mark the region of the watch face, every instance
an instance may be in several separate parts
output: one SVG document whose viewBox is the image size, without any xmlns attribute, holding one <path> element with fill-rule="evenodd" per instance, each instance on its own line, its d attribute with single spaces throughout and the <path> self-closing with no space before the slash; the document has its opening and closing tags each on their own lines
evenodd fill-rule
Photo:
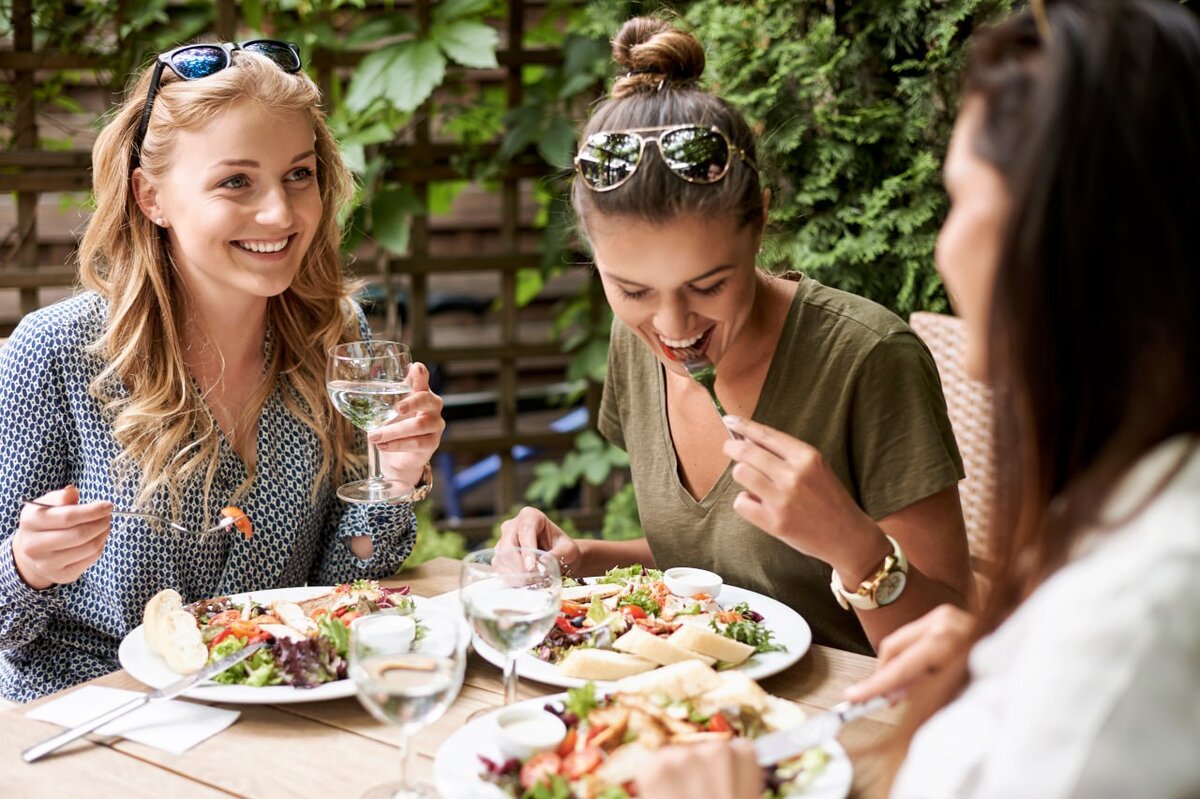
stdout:
<svg viewBox="0 0 1200 799">
<path fill-rule="evenodd" d="M 887 575 L 879 584 L 875 593 L 875 600 L 879 606 L 887 605 L 895 601 L 901 594 L 906 584 L 906 574 L 898 570 Z"/>
</svg>

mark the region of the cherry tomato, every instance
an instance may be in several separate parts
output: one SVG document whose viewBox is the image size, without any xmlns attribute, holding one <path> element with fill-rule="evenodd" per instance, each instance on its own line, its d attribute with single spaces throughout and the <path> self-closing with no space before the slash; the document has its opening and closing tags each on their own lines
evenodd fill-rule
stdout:
<svg viewBox="0 0 1200 799">
<path fill-rule="evenodd" d="M 231 629 L 225 628 L 209 642 L 209 647 L 210 649 L 215 647 L 224 640 L 233 634 Z"/>
<path fill-rule="evenodd" d="M 326 615 L 330 615 L 330 611 L 326 608 L 318 608 L 313 610 L 310 616 L 314 621 L 319 620 L 322 616 Z"/>
<path fill-rule="evenodd" d="M 731 732 L 733 728 L 726 717 L 722 713 L 717 712 L 707 721 L 706 729 L 711 732 Z"/>
<path fill-rule="evenodd" d="M 631 622 L 640 619 L 644 619 L 648 617 L 646 611 L 639 606 L 635 605 L 623 605 L 620 609 L 621 613 L 625 616 L 627 620 Z"/>
<path fill-rule="evenodd" d="M 341 622 L 347 626 L 355 619 L 363 615 L 357 611 L 349 611 L 340 617 Z"/>
<path fill-rule="evenodd" d="M 520 772 L 519 779 L 522 788 L 528 790 L 540 782 L 551 776 L 558 774 L 562 764 L 562 759 L 554 752 L 544 752 L 534 756 L 523 765 Z"/>
<path fill-rule="evenodd" d="M 562 767 L 563 775 L 569 780 L 574 780 L 596 769 L 602 761 L 603 755 L 599 747 L 588 746 L 581 750 L 572 752 L 563 759 Z"/>
</svg>

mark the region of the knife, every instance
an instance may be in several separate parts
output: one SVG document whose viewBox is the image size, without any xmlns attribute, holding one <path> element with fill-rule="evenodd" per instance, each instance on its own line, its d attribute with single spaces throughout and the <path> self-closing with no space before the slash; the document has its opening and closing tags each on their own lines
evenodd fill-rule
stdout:
<svg viewBox="0 0 1200 799">
<path fill-rule="evenodd" d="M 153 692 L 141 695 L 101 715 L 65 731 L 29 748 L 22 753 L 23 760 L 30 763 L 130 712 L 152 701 L 172 699 L 202 681 L 240 662 L 270 642 L 269 638 L 249 644 L 237 651 L 207 665 L 202 669 Z"/>
<path fill-rule="evenodd" d="M 881 695 L 861 703 L 843 702 L 789 729 L 764 735 L 754 740 L 757 760 L 760 766 L 768 766 L 790 758 L 833 738 L 845 723 L 892 705 L 900 696 Z"/>
</svg>

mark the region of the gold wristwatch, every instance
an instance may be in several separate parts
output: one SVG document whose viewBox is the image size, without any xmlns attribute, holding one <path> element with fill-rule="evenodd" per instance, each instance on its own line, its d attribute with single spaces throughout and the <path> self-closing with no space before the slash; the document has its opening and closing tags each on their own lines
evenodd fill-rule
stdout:
<svg viewBox="0 0 1200 799">
<path fill-rule="evenodd" d="M 407 500 L 409 503 L 416 503 L 426 498 L 429 494 L 433 486 L 433 479 L 431 463 L 427 462 L 424 466 L 420 480 Z"/>
<path fill-rule="evenodd" d="M 904 589 L 907 581 L 908 561 L 896 540 L 890 536 L 885 535 L 892 547 L 892 554 L 885 557 L 881 566 L 875 573 L 861 582 L 856 591 L 847 591 L 843 585 L 837 570 L 833 569 L 830 587 L 840 606 L 848 610 L 852 606 L 857 609 L 868 610 L 890 604 L 900 596 Z"/>
</svg>

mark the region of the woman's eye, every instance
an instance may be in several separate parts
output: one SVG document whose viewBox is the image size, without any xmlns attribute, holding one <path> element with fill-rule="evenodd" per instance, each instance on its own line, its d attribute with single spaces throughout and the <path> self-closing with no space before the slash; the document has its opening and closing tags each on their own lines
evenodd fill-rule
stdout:
<svg viewBox="0 0 1200 799">
<path fill-rule="evenodd" d="M 218 185 L 222 188 L 235 189 L 245 188 L 248 184 L 248 179 L 243 175 L 236 175 L 229 178 Z"/>
<path fill-rule="evenodd" d="M 308 167 L 301 167 L 292 171 L 289 175 L 289 180 L 296 181 L 301 181 L 309 179 L 315 176 L 315 171 Z"/>
<path fill-rule="evenodd" d="M 705 296 L 713 296 L 719 293 L 723 288 L 726 281 L 722 280 L 708 287 L 703 288 L 697 287 L 693 287 L 693 290 L 698 294 Z"/>
<path fill-rule="evenodd" d="M 632 292 L 618 286 L 618 288 L 623 298 L 629 300 L 636 300 L 644 297 L 647 292 L 646 289 Z"/>
</svg>

